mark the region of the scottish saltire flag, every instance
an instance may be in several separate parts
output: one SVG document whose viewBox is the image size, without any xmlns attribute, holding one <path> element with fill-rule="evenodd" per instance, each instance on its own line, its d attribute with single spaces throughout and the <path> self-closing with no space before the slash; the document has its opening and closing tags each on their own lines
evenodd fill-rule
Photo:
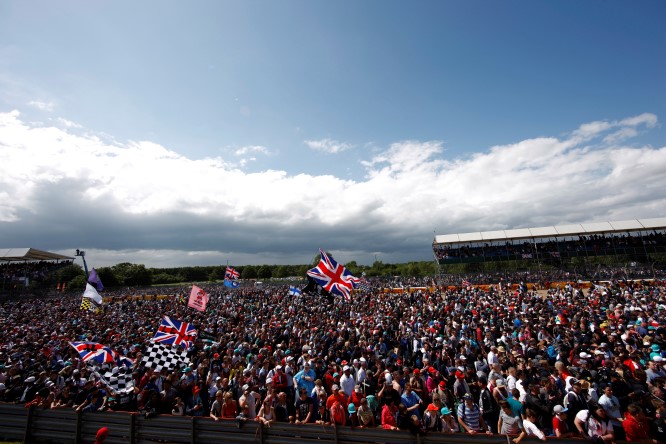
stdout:
<svg viewBox="0 0 666 444">
<path fill-rule="evenodd" d="M 89 283 L 87 283 L 86 288 L 83 294 L 83 297 L 86 298 L 90 299 L 94 304 L 99 305 L 97 306 L 102 305 L 103 300 L 102 299 L 102 298 L 94 287 Z"/>
<path fill-rule="evenodd" d="M 227 279 L 234 280 L 239 278 L 241 274 L 232 267 L 227 266 L 226 268 L 225 275 L 225 279 Z"/>
<path fill-rule="evenodd" d="M 332 294 L 340 295 L 349 300 L 351 290 L 358 284 L 359 279 L 353 276 L 346 268 L 335 261 L 332 256 L 327 255 L 326 252 L 320 249 L 321 258 L 319 264 L 312 269 L 308 270 L 307 275 L 314 279 L 314 281 L 324 289 Z"/>
<path fill-rule="evenodd" d="M 188 307 L 194 308 L 200 311 L 205 311 L 205 310 L 209 297 L 206 292 L 194 284 L 188 301 Z"/>
<path fill-rule="evenodd" d="M 235 280 L 225 279 L 224 282 L 225 287 L 232 288 L 238 288 L 240 284 L 239 283 L 239 282 Z"/>
<path fill-rule="evenodd" d="M 88 278 L 88 283 L 89 283 L 96 286 L 97 291 L 102 291 L 104 287 L 100 278 L 95 269 L 93 268 Z"/>
<path fill-rule="evenodd" d="M 79 354 L 82 361 L 87 362 L 92 361 L 100 364 L 107 363 L 114 363 L 119 355 L 110 348 L 101 344 L 93 342 L 70 342 L 71 346 L 76 349 Z"/>
<path fill-rule="evenodd" d="M 168 316 L 164 316 L 159 327 L 152 340 L 154 342 L 173 346 L 180 345 L 188 349 L 192 345 L 197 335 L 198 331 L 192 324 L 174 319 L 173 319 Z"/>
<path fill-rule="evenodd" d="M 291 286 L 290 287 L 288 293 L 288 295 L 294 296 L 298 296 L 302 295 L 302 294 L 301 290 L 295 287 Z"/>
</svg>

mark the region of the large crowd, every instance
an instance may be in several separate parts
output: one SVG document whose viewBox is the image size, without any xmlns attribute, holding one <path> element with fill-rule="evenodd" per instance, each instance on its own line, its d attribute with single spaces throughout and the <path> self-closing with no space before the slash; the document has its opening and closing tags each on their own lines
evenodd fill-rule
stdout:
<svg viewBox="0 0 666 444">
<path fill-rule="evenodd" d="M 133 411 L 151 417 L 158 415 L 207 416 L 216 421 L 259 421 L 267 427 L 278 421 L 306 426 L 315 423 L 364 428 L 377 427 L 421 433 L 504 434 L 517 443 L 527 436 L 583 437 L 608 444 L 617 440 L 666 442 L 666 407 L 664 393 L 666 378 L 666 290 L 663 282 L 614 282 L 606 287 L 579 288 L 572 283 L 538 293 L 525 286 L 494 285 L 489 288 L 432 286 L 405 293 L 391 292 L 376 285 L 333 303 L 319 295 L 290 295 L 287 287 L 232 289 L 202 285 L 211 297 L 204 313 L 186 306 L 189 288 L 171 289 L 168 297 L 117 295 L 108 299 L 99 312 L 80 311 L 81 296 L 47 300 L 6 301 L 0 307 L 0 401 L 47 409 L 75 409 L 79 411 Z M 187 351 L 189 366 L 158 371 L 144 365 L 142 358 L 164 315 L 196 325 L 200 336 Z M 80 358 L 70 341 L 99 342 L 134 360 L 131 370 L 135 388 L 130 393 L 113 393 Z"/>
</svg>

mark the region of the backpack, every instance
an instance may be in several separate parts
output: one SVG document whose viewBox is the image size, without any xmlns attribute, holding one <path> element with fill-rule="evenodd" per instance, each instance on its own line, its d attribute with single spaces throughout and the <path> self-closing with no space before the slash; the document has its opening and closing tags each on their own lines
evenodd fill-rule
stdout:
<svg viewBox="0 0 666 444">
<path fill-rule="evenodd" d="M 346 422 L 346 412 L 344 407 L 340 401 L 335 401 L 332 405 L 330 409 L 331 422 L 337 425 L 344 425 Z"/>
</svg>

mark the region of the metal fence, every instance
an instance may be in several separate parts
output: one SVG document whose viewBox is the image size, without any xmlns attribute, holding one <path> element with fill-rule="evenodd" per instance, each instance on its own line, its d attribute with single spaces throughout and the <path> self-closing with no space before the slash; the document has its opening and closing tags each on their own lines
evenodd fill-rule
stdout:
<svg viewBox="0 0 666 444">
<path fill-rule="evenodd" d="M 430 433 L 418 436 L 402 431 L 390 431 L 379 428 L 371 429 L 314 425 L 273 424 L 269 427 L 262 426 L 252 420 L 239 427 L 235 420 L 225 420 L 215 421 L 209 418 L 199 418 L 163 415 L 148 419 L 139 414 L 123 412 L 78 413 L 71 409 L 57 409 L 45 410 L 32 408 L 26 409 L 21 405 L 0 403 L 0 440 L 19 441 L 27 443 L 78 444 L 92 443 L 99 428 L 107 426 L 110 432 L 106 444 L 205 444 L 214 442 L 276 444 L 350 444 L 373 443 L 412 444 L 504 444 L 511 443 L 506 436 L 500 435 L 491 436 L 481 435 Z M 552 438 L 560 444 L 582 444 L 582 440 Z"/>
</svg>

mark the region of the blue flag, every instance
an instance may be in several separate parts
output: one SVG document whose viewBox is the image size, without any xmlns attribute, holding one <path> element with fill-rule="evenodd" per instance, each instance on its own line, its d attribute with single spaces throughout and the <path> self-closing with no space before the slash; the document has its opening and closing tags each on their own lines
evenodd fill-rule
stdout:
<svg viewBox="0 0 666 444">
<path fill-rule="evenodd" d="M 236 288 L 240 285 L 238 281 L 234 280 L 225 279 L 224 281 L 224 285 L 229 288 Z"/>
<path fill-rule="evenodd" d="M 102 291 L 104 287 L 95 269 L 93 267 L 89 275 L 88 280 L 89 283 L 95 285 L 95 286 L 98 291 Z"/>
<path fill-rule="evenodd" d="M 289 295 L 294 296 L 300 296 L 302 293 L 300 289 L 296 288 L 297 287 L 290 286 L 288 293 Z"/>
</svg>

